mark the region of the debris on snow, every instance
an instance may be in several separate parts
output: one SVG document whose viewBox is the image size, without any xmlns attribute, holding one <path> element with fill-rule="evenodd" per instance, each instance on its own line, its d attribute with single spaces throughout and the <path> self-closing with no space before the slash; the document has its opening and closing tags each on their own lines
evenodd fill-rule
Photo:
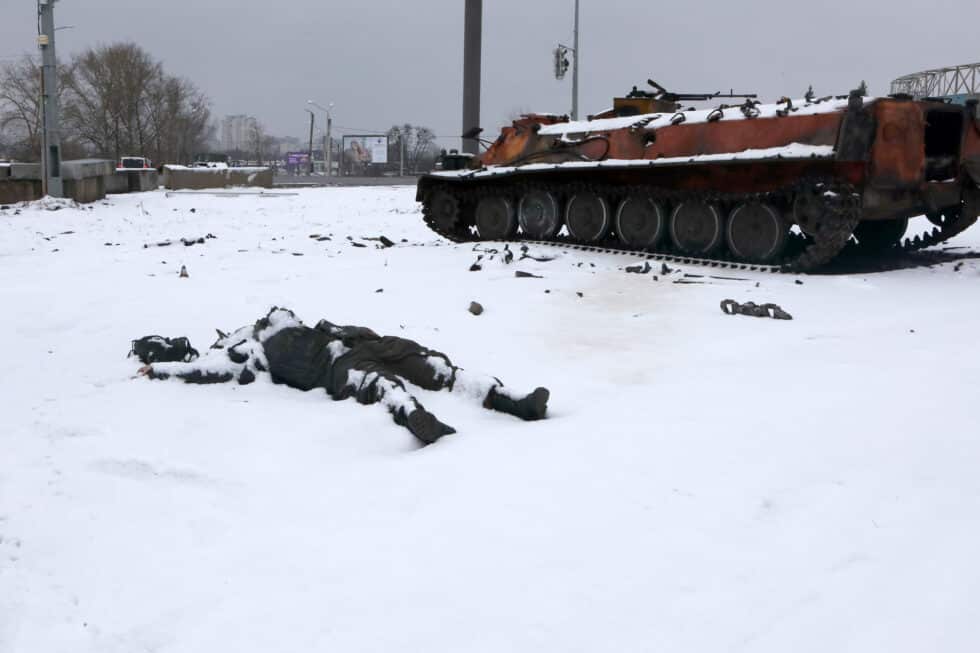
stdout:
<svg viewBox="0 0 980 653">
<path fill-rule="evenodd" d="M 382 234 L 381 236 L 377 237 L 363 237 L 362 240 L 375 241 L 379 242 L 382 248 L 386 248 L 393 247 L 395 243 Z"/>
<path fill-rule="evenodd" d="M 476 316 L 481 315 L 484 311 L 484 307 L 478 302 L 472 301 L 469 306 L 468 311 L 472 314 Z"/>
<path fill-rule="evenodd" d="M 526 245 L 521 245 L 521 255 L 518 260 L 530 259 L 539 262 L 547 262 L 551 261 L 555 259 L 555 257 L 544 257 L 534 256 L 528 253 L 530 248 Z"/>
<path fill-rule="evenodd" d="M 207 239 L 216 239 L 216 236 L 208 232 L 205 236 L 194 238 L 195 237 L 187 238 L 181 237 L 179 240 L 184 246 L 190 246 L 198 244 L 204 244 Z M 144 249 L 151 247 L 167 247 L 175 243 L 175 241 L 169 239 L 155 243 L 143 244 Z"/>
<path fill-rule="evenodd" d="M 784 310 L 777 304 L 769 303 L 758 305 L 751 301 L 741 304 L 731 299 L 726 299 L 721 301 L 720 306 L 722 311 L 728 315 L 743 315 L 755 317 L 767 317 L 779 320 L 793 320 L 792 316 Z"/>
</svg>

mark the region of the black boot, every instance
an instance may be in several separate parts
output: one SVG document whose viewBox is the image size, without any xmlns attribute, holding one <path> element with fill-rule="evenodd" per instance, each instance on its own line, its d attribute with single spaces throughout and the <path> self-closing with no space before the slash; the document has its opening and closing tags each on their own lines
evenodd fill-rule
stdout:
<svg viewBox="0 0 980 653">
<path fill-rule="evenodd" d="M 496 388 L 491 389 L 484 402 L 485 407 L 512 415 L 528 421 L 539 420 L 545 418 L 547 410 L 547 403 L 550 397 L 550 393 L 546 388 L 538 387 L 531 393 L 519 400 L 515 400 L 496 391 Z"/>
<path fill-rule="evenodd" d="M 431 444 L 445 435 L 452 434 L 456 432 L 454 428 L 442 423 L 431 413 L 420 407 L 413 409 L 406 417 L 405 424 L 415 437 L 425 444 Z"/>
</svg>

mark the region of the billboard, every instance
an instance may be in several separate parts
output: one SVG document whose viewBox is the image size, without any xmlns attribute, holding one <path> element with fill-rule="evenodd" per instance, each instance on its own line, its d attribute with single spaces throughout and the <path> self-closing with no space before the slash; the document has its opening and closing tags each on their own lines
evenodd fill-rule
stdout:
<svg viewBox="0 0 980 653">
<path fill-rule="evenodd" d="M 287 166 L 308 166 L 310 158 L 309 152 L 287 152 L 285 158 Z"/>
<path fill-rule="evenodd" d="M 374 164 L 388 164 L 388 137 L 384 135 L 344 135 L 342 141 L 344 166 L 349 174 L 359 172 L 369 165 Z"/>
</svg>

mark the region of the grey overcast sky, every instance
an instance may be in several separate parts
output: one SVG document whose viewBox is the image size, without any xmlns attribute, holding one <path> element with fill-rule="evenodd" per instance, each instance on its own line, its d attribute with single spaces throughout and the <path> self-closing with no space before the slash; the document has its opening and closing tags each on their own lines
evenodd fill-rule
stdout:
<svg viewBox="0 0 980 653">
<path fill-rule="evenodd" d="M 211 97 L 215 117 L 233 113 L 254 114 L 274 135 L 304 134 L 306 99 L 335 103 L 334 121 L 339 131 L 376 131 L 404 121 L 432 127 L 441 138 L 460 134 L 464 0 L 61 0 L 56 5 L 57 24 L 76 27 L 58 32 L 60 56 L 102 43 L 124 40 L 136 41 L 163 62 L 168 71 L 191 79 Z M 887 93 L 891 78 L 922 69 L 980 61 L 980 0 L 808 0 L 705 0 L 676 2 L 645 0 L 581 0 L 581 107 L 584 114 L 608 107 L 610 98 L 651 77 L 675 91 L 701 92 L 732 88 L 772 99 L 784 94 L 801 95 L 810 83 L 818 94 L 842 93 L 866 79 L 872 93 Z M 574 0 L 484 0 L 482 124 L 490 134 L 521 110 L 568 112 L 570 105 L 571 77 L 560 83 L 553 78 L 551 52 L 558 41 L 570 42 Z M 0 61 L 23 52 L 34 52 L 36 0 L 0 0 Z"/>
</svg>

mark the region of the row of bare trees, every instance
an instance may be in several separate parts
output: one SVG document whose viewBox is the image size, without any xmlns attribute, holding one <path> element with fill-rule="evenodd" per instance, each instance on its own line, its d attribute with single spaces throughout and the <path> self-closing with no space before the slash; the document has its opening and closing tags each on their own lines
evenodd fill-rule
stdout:
<svg viewBox="0 0 980 653">
<path fill-rule="evenodd" d="M 401 161 L 402 149 L 404 147 L 404 159 L 406 172 L 415 173 L 426 170 L 431 170 L 438 155 L 436 144 L 436 135 L 430 128 L 422 126 L 415 126 L 408 123 L 402 125 L 395 125 L 388 130 L 389 146 L 389 162 L 395 163 Z"/>
<path fill-rule="evenodd" d="M 90 49 L 59 65 L 59 97 L 61 109 L 63 157 L 93 155 L 116 159 L 128 155 L 149 157 L 155 162 L 188 162 L 198 152 L 204 151 L 213 133 L 209 99 L 189 81 L 168 74 L 150 54 L 134 43 L 118 43 Z M 9 156 L 26 160 L 39 159 L 41 124 L 41 67 L 34 58 L 25 58 L 0 67 L 0 151 L 7 150 Z"/>
</svg>

